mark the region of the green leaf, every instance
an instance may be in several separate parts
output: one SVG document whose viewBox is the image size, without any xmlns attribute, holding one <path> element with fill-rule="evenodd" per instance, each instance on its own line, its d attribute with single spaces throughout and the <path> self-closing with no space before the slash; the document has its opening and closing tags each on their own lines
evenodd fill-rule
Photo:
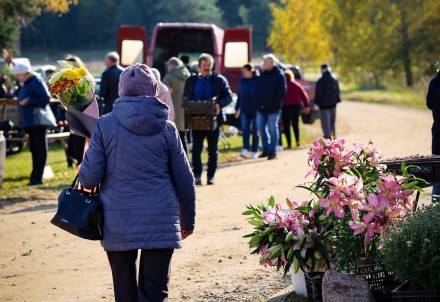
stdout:
<svg viewBox="0 0 440 302">
<path fill-rule="evenodd" d="M 246 211 L 241 214 L 243 215 L 251 215 L 255 212 L 254 211 L 253 209 L 248 209 L 250 210 L 246 210 Z"/>
<path fill-rule="evenodd" d="M 261 237 L 259 236 L 255 236 L 257 237 L 253 237 L 249 242 L 249 247 L 252 248 L 258 245 L 258 244 L 261 240 Z"/>
<path fill-rule="evenodd" d="M 269 204 L 271 207 L 275 207 L 275 199 L 272 195 L 269 200 Z"/>
<path fill-rule="evenodd" d="M 297 257 L 294 257 L 293 262 L 294 273 L 297 273 L 299 270 L 299 261 Z"/>
</svg>

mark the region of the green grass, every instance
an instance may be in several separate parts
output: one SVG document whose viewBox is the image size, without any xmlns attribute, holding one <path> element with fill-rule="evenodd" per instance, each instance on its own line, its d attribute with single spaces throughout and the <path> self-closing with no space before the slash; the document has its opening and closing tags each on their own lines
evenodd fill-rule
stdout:
<svg viewBox="0 0 440 302">
<path fill-rule="evenodd" d="M 56 176 L 50 179 L 46 179 L 44 185 L 33 187 L 27 187 L 26 185 L 29 180 L 29 176 L 32 169 L 32 164 L 31 153 L 27 150 L 20 153 L 8 156 L 5 163 L 5 174 L 2 187 L 0 190 L 0 200 L 21 201 L 29 200 L 33 199 L 37 200 L 42 199 L 53 199 L 60 190 L 71 182 L 75 175 L 75 169 L 68 169 L 65 152 L 61 145 L 57 143 L 49 144 L 48 163 Z"/>
<path fill-rule="evenodd" d="M 293 292 L 292 292 L 285 298 L 284 302 L 307 302 L 308 300 L 308 299 L 301 296 L 299 296 Z"/>
<path fill-rule="evenodd" d="M 31 153 L 27 150 L 17 154 L 7 156 L 5 164 L 5 173 L 2 187 L 0 189 L 0 201 L 20 202 L 21 201 L 32 200 L 55 199 L 61 190 L 72 182 L 77 169 L 68 169 L 67 166 L 66 156 L 63 148 L 57 143 L 49 144 L 48 162 L 54 173 L 55 177 L 44 180 L 44 185 L 33 187 L 27 187 L 26 185 L 29 180 L 29 176 L 32 169 Z M 227 149 L 221 140 L 219 146 L 219 164 L 241 161 L 240 152 L 242 148 L 242 136 L 230 136 L 227 139 L 229 145 Z M 310 143 L 321 133 L 317 130 L 318 122 L 313 127 L 301 125 L 301 136 L 302 134 L 301 144 L 305 145 Z M 203 162 L 206 163 L 207 159 L 207 152 L 203 152 L 202 157 Z"/>
<path fill-rule="evenodd" d="M 409 89 L 407 90 L 348 90 L 342 92 L 342 100 L 356 101 L 368 103 L 374 103 L 385 104 L 398 105 L 410 107 L 421 108 L 426 108 L 425 95 L 418 91 Z"/>
</svg>

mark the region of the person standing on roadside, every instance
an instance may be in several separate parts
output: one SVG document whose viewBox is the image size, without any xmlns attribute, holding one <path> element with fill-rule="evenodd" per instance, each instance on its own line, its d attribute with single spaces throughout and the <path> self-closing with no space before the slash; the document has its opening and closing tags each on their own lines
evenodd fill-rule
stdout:
<svg viewBox="0 0 440 302">
<path fill-rule="evenodd" d="M 13 67 L 12 71 L 21 86 L 18 97 L 18 102 L 22 125 L 29 137 L 29 145 L 32 156 L 32 164 L 33 168 L 28 186 L 43 185 L 43 174 L 47 159 L 48 146 L 47 135 L 47 131 L 46 127 L 40 126 L 34 124 L 34 108 L 44 108 L 50 103 L 50 94 L 42 80 L 33 74 L 30 66 L 22 64 L 17 64 Z"/>
<path fill-rule="evenodd" d="M 107 68 L 102 74 L 101 78 L 100 91 L 100 96 L 104 99 L 104 103 L 103 114 L 111 113 L 113 109 L 113 104 L 115 100 L 119 97 L 118 90 L 119 78 L 121 74 L 124 69 L 119 65 L 119 56 L 117 52 L 109 52 L 105 57 L 104 62 Z"/>
<path fill-rule="evenodd" d="M 209 54 L 201 54 L 198 60 L 198 65 L 199 73 L 188 78 L 185 85 L 184 91 L 183 106 L 188 101 L 199 101 L 216 100 L 216 110 L 215 115 L 217 115 L 220 121 L 222 116 L 221 109 L 232 102 L 232 93 L 227 79 L 223 76 L 213 71 L 214 63 L 213 57 Z M 192 157 L 193 171 L 196 185 L 202 185 L 201 178 L 203 168 L 202 164 L 201 155 L 205 138 L 207 139 L 208 145 L 208 158 L 207 185 L 214 185 L 215 181 L 214 177 L 217 168 L 218 154 L 218 146 L 220 131 L 220 125 L 215 129 L 208 131 L 192 130 L 192 136 L 193 140 Z"/>
<path fill-rule="evenodd" d="M 285 76 L 287 84 L 287 90 L 283 105 L 282 112 L 282 119 L 284 128 L 284 132 L 286 136 L 288 147 L 290 150 L 292 146 L 291 137 L 291 132 L 290 130 L 292 124 L 294 132 L 296 142 L 296 146 L 300 147 L 299 118 L 304 106 L 304 113 L 308 114 L 310 109 L 309 108 L 309 98 L 306 92 L 303 87 L 299 83 L 295 81 L 294 75 L 292 71 L 288 69 L 283 72 Z"/>
<path fill-rule="evenodd" d="M 258 158 L 259 136 L 256 121 L 256 97 L 255 93 L 257 78 L 258 75 L 253 64 L 249 63 L 242 66 L 242 72 L 243 76 L 240 81 L 238 92 L 238 96 L 235 108 L 236 112 L 234 117 L 240 118 L 243 143 L 243 148 L 240 155 L 245 158 Z M 252 137 L 252 145 L 251 147 L 250 140 L 251 135 Z"/>
<path fill-rule="evenodd" d="M 190 73 L 181 60 L 176 57 L 172 57 L 167 61 L 167 65 L 168 73 L 164 76 L 163 81 L 164 84 L 171 89 L 171 96 L 174 107 L 175 121 L 176 126 L 178 130 L 185 152 L 188 153 L 188 150 L 186 140 L 186 133 L 184 115 L 184 111 L 182 105 L 183 92 L 184 90 L 186 80 L 190 77 Z"/>
<path fill-rule="evenodd" d="M 279 61 L 272 53 L 267 55 L 263 56 L 263 72 L 258 78 L 256 86 L 257 121 L 257 125 L 262 141 L 263 151 L 259 157 L 262 158 L 266 157 L 270 160 L 276 159 L 276 148 L 279 138 L 279 119 L 284 97 L 286 93 L 286 81 L 281 71 L 277 65 Z"/>
<path fill-rule="evenodd" d="M 336 135 L 336 129 L 335 125 L 336 121 L 336 107 L 339 102 L 341 102 L 340 95 L 339 85 L 337 79 L 332 76 L 331 71 L 331 67 L 327 64 L 322 64 L 321 69 L 322 76 L 316 84 L 314 101 L 316 105 L 318 105 L 320 109 L 320 114 L 321 124 L 324 134 L 324 138 L 330 139 L 332 135 Z"/>
<path fill-rule="evenodd" d="M 158 69 L 155 68 L 151 68 L 151 70 L 159 84 L 159 90 L 157 98 L 164 103 L 169 107 L 169 117 L 170 121 L 174 122 L 175 118 L 174 106 L 173 103 L 170 90 L 161 80 L 161 75 Z"/>
<path fill-rule="evenodd" d="M 427 107 L 432 110 L 433 116 L 433 120 L 434 120 L 432 128 L 432 154 L 436 155 L 440 155 L 440 65 L 438 70 L 437 68 L 437 75 L 430 81 L 426 99 L 427 101 Z M 434 197 L 440 198 L 440 185 L 434 185 L 432 195 L 434 201 Z"/>
</svg>

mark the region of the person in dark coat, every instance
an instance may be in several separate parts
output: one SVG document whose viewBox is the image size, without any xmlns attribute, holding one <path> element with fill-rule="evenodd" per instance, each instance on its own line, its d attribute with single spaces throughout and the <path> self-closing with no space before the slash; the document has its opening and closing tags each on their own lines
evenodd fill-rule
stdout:
<svg viewBox="0 0 440 302">
<path fill-rule="evenodd" d="M 432 154 L 440 155 L 440 69 L 438 69 L 436 77 L 435 77 L 430 81 L 427 96 L 426 98 L 427 102 L 427 107 L 432 110 L 433 116 L 433 120 L 434 120 L 432 128 Z M 434 185 L 432 195 L 440 197 L 440 185 Z"/>
<path fill-rule="evenodd" d="M 181 241 L 193 233 L 195 219 L 195 188 L 193 175 L 176 127 L 168 118 L 169 108 L 156 97 L 159 87 L 149 67 L 143 64 L 134 64 L 123 71 L 119 85 L 119 98 L 115 101 L 113 111 L 99 119 L 93 132 L 91 140 L 79 173 L 81 184 L 89 189 L 101 184 L 100 198 L 103 204 L 104 214 L 103 236 L 102 245 L 107 253 L 112 272 L 116 302 L 138 302 L 167 301 L 171 259 L 174 249 L 181 248 Z M 139 277 L 137 282 L 136 261 L 140 249 Z"/>
<path fill-rule="evenodd" d="M 46 127 L 34 125 L 34 109 L 39 107 L 44 108 L 50 103 L 50 94 L 46 86 L 43 81 L 35 76 L 32 72 L 31 67 L 23 64 L 16 64 L 13 68 L 13 72 L 21 85 L 18 97 L 18 102 L 22 125 L 29 137 L 29 145 L 32 156 L 32 162 L 33 168 L 28 186 L 39 185 L 43 183 L 43 174 L 47 159 L 48 146 L 47 137 L 47 131 Z"/>
<path fill-rule="evenodd" d="M 300 145 L 299 118 L 304 107 L 304 113 L 308 114 L 310 110 L 309 107 L 309 98 L 302 85 L 295 81 L 294 73 L 288 69 L 284 71 L 287 84 L 287 90 L 286 95 L 284 99 L 282 111 L 282 119 L 284 128 L 284 132 L 286 136 L 288 147 L 289 150 L 292 146 L 291 137 L 291 133 L 290 129 L 292 124 L 296 141 L 296 146 L 299 147 Z"/>
<path fill-rule="evenodd" d="M 276 148 L 279 138 L 279 120 L 283 102 L 286 92 L 286 83 L 285 78 L 277 64 L 278 64 L 278 60 L 273 54 L 268 54 L 263 57 L 264 61 L 263 66 L 264 71 L 258 78 L 256 86 L 257 110 L 257 125 L 262 141 L 263 151 L 259 158 L 267 157 L 269 160 L 276 159 Z"/>
<path fill-rule="evenodd" d="M 228 105 L 232 102 L 232 93 L 226 78 L 219 74 L 213 72 L 214 60 L 212 56 L 208 54 L 202 54 L 198 61 L 199 73 L 190 76 L 187 80 L 185 84 L 183 99 L 183 104 L 184 108 L 187 101 L 197 101 L 216 100 L 216 110 L 215 115 L 219 116 L 220 121 L 222 116 L 221 112 L 222 108 Z M 217 167 L 218 155 L 218 146 L 220 131 L 220 126 L 211 131 L 206 131 L 192 130 L 193 145 L 192 152 L 192 159 L 193 169 L 196 181 L 196 185 L 202 185 L 201 178 L 203 168 L 202 164 L 201 155 L 205 138 L 208 140 L 208 158 L 207 185 L 213 185 L 215 182 L 214 178 Z"/>
<path fill-rule="evenodd" d="M 110 113 L 113 109 L 113 104 L 119 96 L 118 91 L 119 78 L 123 70 L 123 69 L 119 64 L 119 56 L 117 52 L 109 52 L 105 57 L 104 62 L 107 68 L 102 74 L 101 78 L 100 89 L 100 96 L 104 99 L 104 103 L 103 114 Z"/>
<path fill-rule="evenodd" d="M 245 158 L 258 158 L 259 137 L 256 122 L 256 97 L 255 93 L 257 78 L 258 75 L 253 64 L 249 63 L 243 66 L 242 70 L 243 76 L 240 81 L 238 92 L 238 96 L 235 108 L 236 112 L 235 114 L 236 118 L 240 118 L 243 143 L 243 148 L 240 155 Z M 252 134 L 252 145 L 251 147 L 250 140 Z"/>
<path fill-rule="evenodd" d="M 315 96 L 314 100 L 315 104 L 319 106 L 320 110 L 321 125 L 324 133 L 324 138 L 330 139 L 332 134 L 335 135 L 336 133 L 336 129 L 335 125 L 336 121 L 336 108 L 337 104 L 341 101 L 340 97 L 340 93 L 339 86 L 337 79 L 332 76 L 331 71 L 331 67 L 327 64 L 322 64 L 321 69 L 322 76 L 316 84 L 315 92 Z"/>
</svg>

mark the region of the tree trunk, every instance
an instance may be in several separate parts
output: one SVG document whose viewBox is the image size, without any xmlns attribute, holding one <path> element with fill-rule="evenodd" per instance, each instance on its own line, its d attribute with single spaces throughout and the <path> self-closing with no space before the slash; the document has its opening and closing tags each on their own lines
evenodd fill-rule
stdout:
<svg viewBox="0 0 440 302">
<path fill-rule="evenodd" d="M 400 11 L 401 27 L 402 49 L 401 58 L 406 78 L 406 82 L 408 87 L 412 87 L 414 82 L 413 75 L 411 67 L 411 42 L 409 37 L 408 28 L 408 22 L 406 12 L 404 7 L 401 6 L 399 7 Z"/>
</svg>

